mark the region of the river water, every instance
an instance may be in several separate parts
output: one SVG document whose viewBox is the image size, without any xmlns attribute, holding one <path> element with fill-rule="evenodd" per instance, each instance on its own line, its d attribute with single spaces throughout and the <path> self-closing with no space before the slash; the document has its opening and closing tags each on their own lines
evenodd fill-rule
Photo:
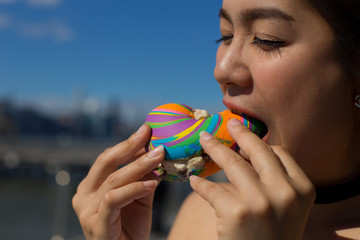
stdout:
<svg viewBox="0 0 360 240">
<path fill-rule="evenodd" d="M 30 240 L 49 239 L 53 240 L 70 239 L 83 239 L 81 229 L 75 214 L 72 210 L 71 203 L 71 197 L 74 193 L 76 187 L 69 185 L 65 186 L 61 186 L 50 180 L 30 179 L 0 179 L 0 238 L 6 240 L 28 239 Z"/>
<path fill-rule="evenodd" d="M 43 178 L 2 177 L 0 174 L 0 240 L 21 240 L 25 239 L 30 240 L 77 240 L 84 239 L 80 225 L 74 212 L 71 205 L 71 198 L 75 193 L 77 184 L 71 182 L 65 185 L 59 185 L 57 181 L 49 177 Z M 174 219 L 179 206 L 190 190 L 188 183 L 168 183 L 162 182 L 158 188 L 154 205 L 153 231 L 150 240 L 159 240 L 166 239 L 166 235 Z"/>
</svg>

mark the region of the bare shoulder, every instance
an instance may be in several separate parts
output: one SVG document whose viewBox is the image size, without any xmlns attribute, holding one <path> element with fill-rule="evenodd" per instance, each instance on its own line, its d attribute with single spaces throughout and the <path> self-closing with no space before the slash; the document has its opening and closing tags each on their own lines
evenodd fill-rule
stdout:
<svg viewBox="0 0 360 240">
<path fill-rule="evenodd" d="M 360 239 L 360 227 L 355 227 L 357 228 L 352 228 L 344 229 L 336 231 L 336 234 L 341 237 L 344 237 L 344 239 Z"/>
<path fill-rule="evenodd" d="M 203 199 L 196 193 L 191 193 L 184 202 L 182 206 L 179 211 L 169 235 L 168 239 L 173 240 L 180 239 L 184 240 L 189 239 L 217 239 L 216 222 L 216 217 L 214 212 L 211 206 Z"/>
</svg>

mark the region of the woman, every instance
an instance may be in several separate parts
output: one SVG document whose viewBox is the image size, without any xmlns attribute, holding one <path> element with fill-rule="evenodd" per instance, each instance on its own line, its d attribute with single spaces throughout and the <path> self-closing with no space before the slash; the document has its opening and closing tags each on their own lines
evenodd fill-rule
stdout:
<svg viewBox="0 0 360 240">
<path fill-rule="evenodd" d="M 237 153 L 228 149 L 208 134 L 202 134 L 200 141 L 205 150 L 219 166 L 223 168 L 230 183 L 220 184 L 197 177 L 191 177 L 191 185 L 194 191 L 184 203 L 170 233 L 170 239 L 360 239 L 360 197 L 358 193 L 360 170 L 360 83 L 359 5 L 358 1 L 341 0 L 335 1 L 267 0 L 263 1 L 243 0 L 224 0 L 219 14 L 221 36 L 214 75 L 224 93 L 224 104 L 237 113 L 243 112 L 264 122 L 268 129 L 268 134 L 261 140 L 234 119 L 227 128 L 242 150 Z M 151 223 L 152 196 L 158 182 L 150 172 L 164 157 L 163 148 L 159 147 L 145 155 L 143 148 L 150 135 L 150 128 L 145 125 L 126 141 L 101 154 L 80 186 L 73 200 L 73 204 L 88 239 L 147 239 Z M 118 165 L 130 162 L 130 164 L 118 170 Z"/>
</svg>

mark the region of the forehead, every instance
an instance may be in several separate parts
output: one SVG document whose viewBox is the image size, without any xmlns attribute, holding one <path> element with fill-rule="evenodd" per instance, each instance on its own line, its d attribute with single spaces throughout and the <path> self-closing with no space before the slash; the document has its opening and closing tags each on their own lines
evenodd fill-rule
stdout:
<svg viewBox="0 0 360 240">
<path fill-rule="evenodd" d="M 306 0 L 223 0 L 222 8 L 231 14 L 235 14 L 234 15 L 242 13 L 251 9 L 269 9 L 278 10 L 279 13 L 283 13 L 286 15 L 290 16 L 295 19 L 302 19 L 306 15 L 312 14 L 317 15 L 315 11 L 311 7 Z"/>
<path fill-rule="evenodd" d="M 244 19 L 249 19 L 252 21 L 264 18 L 273 18 L 280 19 L 291 22 L 293 28 L 299 32 L 310 37 L 315 37 L 322 36 L 325 38 L 333 38 L 333 32 L 329 24 L 325 20 L 311 5 L 307 0 L 223 0 L 222 8 L 227 14 L 226 18 L 235 25 L 242 24 L 244 23 Z"/>
</svg>

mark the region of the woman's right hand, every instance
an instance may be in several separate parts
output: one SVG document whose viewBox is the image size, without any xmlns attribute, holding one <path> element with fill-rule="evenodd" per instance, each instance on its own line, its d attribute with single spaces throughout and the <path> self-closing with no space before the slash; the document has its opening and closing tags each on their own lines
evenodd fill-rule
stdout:
<svg viewBox="0 0 360 240">
<path fill-rule="evenodd" d="M 147 239 L 150 233 L 151 225 L 152 208 L 153 194 L 159 180 L 151 171 L 164 159 L 164 152 L 163 147 L 156 148 L 148 153 L 145 152 L 144 147 L 149 139 L 151 130 L 149 126 L 144 124 L 139 130 L 128 139 L 109 149 L 100 154 L 84 180 L 79 184 L 77 192 L 73 198 L 73 206 L 78 217 L 86 238 L 89 239 Z M 119 169 L 119 165 L 128 164 Z"/>
</svg>

